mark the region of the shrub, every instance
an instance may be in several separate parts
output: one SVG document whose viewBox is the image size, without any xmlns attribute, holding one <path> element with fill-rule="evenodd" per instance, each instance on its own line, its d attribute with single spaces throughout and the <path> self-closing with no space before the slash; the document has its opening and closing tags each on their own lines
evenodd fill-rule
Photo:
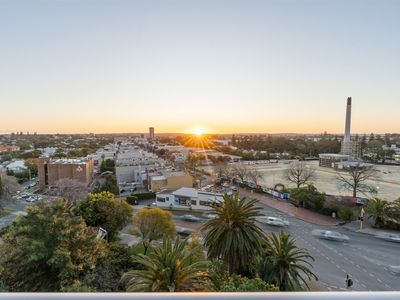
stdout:
<svg viewBox="0 0 400 300">
<path fill-rule="evenodd" d="M 138 205 L 138 200 L 139 200 L 137 196 L 132 195 L 127 197 L 126 198 L 126 202 L 131 205 Z"/>
<path fill-rule="evenodd" d="M 347 223 L 353 221 L 355 219 L 355 215 L 353 210 L 350 208 L 347 207 L 343 207 L 339 209 L 338 214 L 339 219 Z"/>
<path fill-rule="evenodd" d="M 339 208 L 333 207 L 324 207 L 319 210 L 319 213 L 324 214 L 322 215 L 332 216 L 333 211 L 334 212 L 337 213 L 338 209 Z"/>
<path fill-rule="evenodd" d="M 310 185 L 305 187 L 292 189 L 290 190 L 291 194 L 291 203 L 297 206 L 301 206 L 309 209 L 318 211 L 322 209 L 325 201 L 325 196 L 324 194 L 319 192 L 314 186 Z"/>
<path fill-rule="evenodd" d="M 146 192 L 142 193 L 138 193 L 133 195 L 136 196 L 138 200 L 155 199 L 156 197 L 156 193 L 152 192 Z"/>
</svg>

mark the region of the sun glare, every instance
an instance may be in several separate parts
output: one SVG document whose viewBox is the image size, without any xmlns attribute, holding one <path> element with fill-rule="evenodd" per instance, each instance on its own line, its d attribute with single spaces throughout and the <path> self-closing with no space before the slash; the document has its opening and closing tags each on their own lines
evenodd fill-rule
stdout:
<svg viewBox="0 0 400 300">
<path fill-rule="evenodd" d="M 194 132 L 195 135 L 199 137 L 203 135 L 203 131 L 200 129 L 196 129 Z"/>
</svg>

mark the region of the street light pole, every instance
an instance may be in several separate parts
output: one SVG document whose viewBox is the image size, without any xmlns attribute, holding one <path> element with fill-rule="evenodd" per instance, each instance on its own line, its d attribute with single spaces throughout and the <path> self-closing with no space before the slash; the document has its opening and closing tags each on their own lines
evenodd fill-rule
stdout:
<svg viewBox="0 0 400 300">
<path fill-rule="evenodd" d="M 360 232 L 363 228 L 363 226 L 364 216 L 365 212 L 363 208 L 362 207 L 360 213 L 359 217 L 360 223 L 360 230 L 359 228 Z"/>
</svg>

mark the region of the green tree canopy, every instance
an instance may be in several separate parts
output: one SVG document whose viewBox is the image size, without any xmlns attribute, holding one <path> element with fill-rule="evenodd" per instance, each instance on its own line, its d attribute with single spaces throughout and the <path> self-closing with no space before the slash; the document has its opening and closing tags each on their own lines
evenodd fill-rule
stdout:
<svg viewBox="0 0 400 300">
<path fill-rule="evenodd" d="M 146 254 L 149 246 L 152 241 L 167 237 L 172 238 L 176 233 L 175 223 L 172 220 L 172 214 L 159 208 L 142 208 L 136 213 L 132 219 L 132 223 L 134 226 L 132 233 L 140 237 L 142 241 L 144 248 L 144 254 Z"/>
<path fill-rule="evenodd" d="M 261 208 L 255 207 L 256 200 L 246 201 L 244 198 L 240 199 L 237 193 L 231 196 L 225 194 L 223 202 L 213 204 L 211 213 L 217 215 L 217 217 L 209 220 L 203 225 L 202 230 L 206 232 L 205 239 L 205 245 L 208 250 L 208 258 L 213 259 L 222 259 L 229 267 L 229 274 L 246 272 L 255 259 L 262 251 L 262 245 L 264 238 L 264 234 L 262 230 L 256 223 L 255 217 L 263 215 L 260 212 Z"/>
<path fill-rule="evenodd" d="M 191 291 L 203 289 L 206 277 L 207 261 L 203 260 L 193 260 L 192 256 L 193 254 L 186 249 L 186 241 L 181 241 L 177 238 L 174 243 L 169 239 L 164 239 L 161 246 L 153 248 L 152 252 L 147 255 L 139 254 L 134 258 L 134 262 L 141 265 L 142 269 L 129 271 L 122 276 L 122 281 L 126 286 L 127 292 L 174 292 Z"/>
<path fill-rule="evenodd" d="M 20 185 L 18 183 L 16 178 L 12 176 L 4 175 L 0 175 L 0 209 L 2 209 L 3 205 L 8 202 L 13 200 L 13 195 L 20 189 Z"/>
<path fill-rule="evenodd" d="M 109 171 L 115 173 L 115 161 L 111 159 L 107 159 L 105 160 L 103 159 L 100 166 L 100 171 L 101 173 Z"/>
<path fill-rule="evenodd" d="M 82 216 L 88 226 L 92 226 L 101 227 L 107 230 L 110 239 L 111 238 L 128 223 L 131 216 L 131 207 L 123 200 L 116 199 L 112 193 L 106 192 L 99 193 L 90 193 L 87 199 L 78 203 L 74 210 L 75 214 Z"/>
<path fill-rule="evenodd" d="M 222 283 L 221 288 L 218 292 L 260 292 L 275 291 L 279 291 L 279 289 L 273 285 L 267 283 L 258 277 L 252 278 L 248 278 L 240 275 L 234 274 L 231 276 L 229 276 L 227 280 Z"/>
<path fill-rule="evenodd" d="M 318 279 L 311 270 L 312 266 L 309 260 L 314 261 L 314 258 L 304 249 L 299 249 L 296 245 L 294 238 L 291 238 L 290 235 L 281 231 L 278 235 L 274 233 L 267 237 L 266 244 L 266 250 L 257 263 L 257 271 L 259 275 L 263 280 L 276 286 L 282 291 L 297 291 L 302 289 L 302 284 L 307 287 L 308 287 L 306 279 Z"/>
<path fill-rule="evenodd" d="M 96 239 L 96 231 L 87 227 L 82 218 L 73 214 L 71 208 L 65 200 L 59 200 L 51 203 L 41 202 L 27 210 L 28 214 L 17 218 L 2 237 L 3 242 L 0 246 L 0 276 L 10 291 L 15 292 L 59 291 L 65 287 L 78 284 L 95 268 L 96 264 L 105 254 L 105 243 Z"/>
<path fill-rule="evenodd" d="M 375 199 L 370 199 L 367 203 L 366 207 L 366 211 L 369 215 L 368 218 L 372 218 L 374 221 L 374 225 L 377 227 L 383 227 L 389 218 L 388 214 L 389 202 L 378 198 L 373 198 Z"/>
<path fill-rule="evenodd" d="M 110 174 L 105 177 L 105 181 L 99 188 L 99 192 L 109 192 L 115 194 L 113 195 L 118 195 L 119 193 L 119 188 L 117 182 L 117 180 L 115 176 L 111 174 Z"/>
</svg>

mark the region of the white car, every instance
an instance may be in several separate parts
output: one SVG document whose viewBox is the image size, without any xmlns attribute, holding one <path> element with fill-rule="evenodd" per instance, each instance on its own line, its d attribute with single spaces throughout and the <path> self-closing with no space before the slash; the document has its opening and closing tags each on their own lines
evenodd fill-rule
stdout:
<svg viewBox="0 0 400 300">
<path fill-rule="evenodd" d="M 312 233 L 315 236 L 324 239 L 334 241 L 339 241 L 343 242 L 351 240 L 350 239 L 349 237 L 345 235 L 335 231 L 325 230 L 313 230 Z"/>
<path fill-rule="evenodd" d="M 193 215 L 183 215 L 182 218 L 183 220 L 191 222 L 198 222 L 202 220 L 202 219 Z"/>
<path fill-rule="evenodd" d="M 208 219 L 214 219 L 218 218 L 218 215 L 216 214 L 207 214 L 204 216 Z"/>
<path fill-rule="evenodd" d="M 29 197 L 28 199 L 27 197 L 25 201 L 29 203 L 33 203 L 37 201 L 38 199 L 35 197 Z"/>
<path fill-rule="evenodd" d="M 390 271 L 394 274 L 396 275 L 400 275 L 400 265 L 398 266 L 389 266 Z"/>
<path fill-rule="evenodd" d="M 274 226 L 282 227 L 290 225 L 289 224 L 289 222 L 280 218 L 276 217 L 264 216 L 262 217 L 260 217 L 256 220 L 259 221 L 261 223 L 269 225 Z"/>
<path fill-rule="evenodd" d="M 383 239 L 387 241 L 396 242 L 400 242 L 400 234 L 386 232 L 382 232 L 382 233 L 375 234 L 377 238 Z"/>
</svg>

